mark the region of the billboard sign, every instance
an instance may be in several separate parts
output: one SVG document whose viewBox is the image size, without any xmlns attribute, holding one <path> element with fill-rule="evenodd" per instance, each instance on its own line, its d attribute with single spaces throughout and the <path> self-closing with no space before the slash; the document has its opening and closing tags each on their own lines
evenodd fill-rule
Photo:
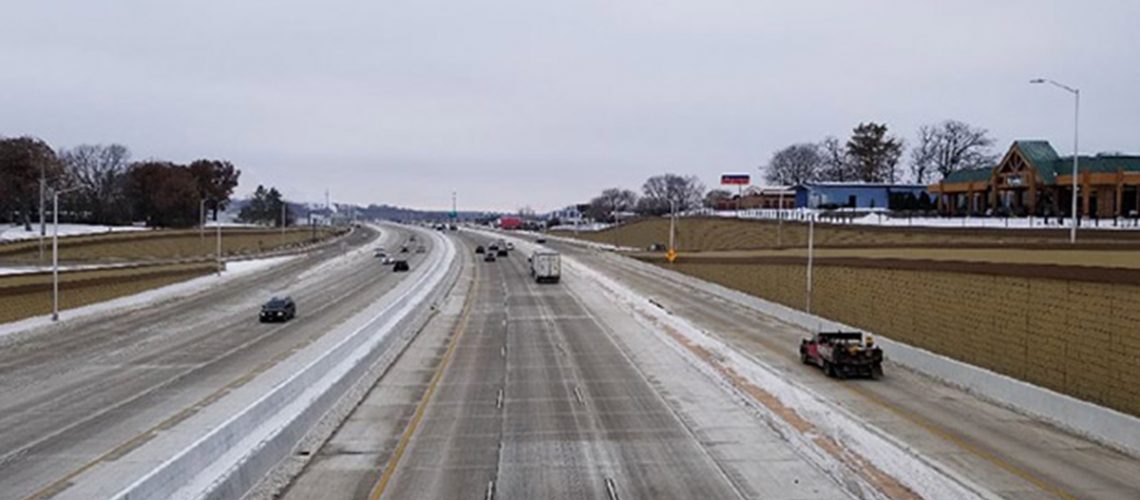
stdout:
<svg viewBox="0 0 1140 500">
<path fill-rule="evenodd" d="M 722 174 L 721 179 L 721 185 L 750 185 L 750 174 Z"/>
</svg>

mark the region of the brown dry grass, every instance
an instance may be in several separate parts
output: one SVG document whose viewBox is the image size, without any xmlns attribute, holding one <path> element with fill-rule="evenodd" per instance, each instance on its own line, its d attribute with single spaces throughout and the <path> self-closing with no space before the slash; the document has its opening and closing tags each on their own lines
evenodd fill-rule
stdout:
<svg viewBox="0 0 1140 500">
<path fill-rule="evenodd" d="M 215 237 L 208 229 L 204 237 L 196 230 L 162 230 L 77 236 L 60 238 L 60 260 L 64 262 L 127 262 L 157 260 L 190 259 L 211 256 L 215 250 Z M 282 235 L 281 230 L 265 229 L 225 228 L 222 237 L 224 255 L 237 255 L 252 254 L 301 245 L 311 241 L 312 233 L 309 228 L 291 228 Z M 39 263 L 38 241 L 32 240 L 0 245 L 0 261 L 16 264 Z M 325 239 L 336 234 L 333 230 L 321 228 L 316 231 L 317 239 Z M 50 258 L 50 243 L 45 258 Z"/>
<path fill-rule="evenodd" d="M 1022 230 L 931 228 L 910 228 L 817 224 L 815 228 L 815 244 L 820 247 L 935 247 L 958 246 L 1053 246 L 1068 244 L 1067 230 Z M 781 224 L 771 221 L 696 217 L 678 219 L 676 244 L 679 251 L 741 250 L 786 247 L 804 247 L 807 243 L 807 225 L 800 223 L 785 222 Z M 645 218 L 602 231 L 590 232 L 557 231 L 558 235 L 629 247 L 646 248 L 651 244 L 668 242 L 669 221 L 665 218 Z M 1084 231 L 1081 236 L 1082 249 L 1087 245 L 1140 247 L 1140 231 Z"/>
<path fill-rule="evenodd" d="M 65 272 L 60 274 L 60 310 L 69 309 L 100 302 L 187 280 L 214 272 L 216 268 L 213 263 L 201 262 L 136 266 L 124 268 Z M 36 273 L 7 276 L 0 280 L 0 300 L 4 305 L 0 310 L 0 324 L 30 317 L 49 314 L 51 310 L 51 273 Z"/>
</svg>

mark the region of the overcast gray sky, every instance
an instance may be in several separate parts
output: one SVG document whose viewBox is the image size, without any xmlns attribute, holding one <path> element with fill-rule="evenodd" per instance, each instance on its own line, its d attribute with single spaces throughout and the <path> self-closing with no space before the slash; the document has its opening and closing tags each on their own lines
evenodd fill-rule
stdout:
<svg viewBox="0 0 1140 500">
<path fill-rule="evenodd" d="M 752 172 L 779 147 L 832 134 L 844 138 L 859 121 L 879 120 L 910 141 L 918 125 L 951 117 L 989 128 L 1003 150 L 1013 138 L 1046 138 L 1062 153 L 1072 150 L 1071 96 L 1059 90 L 1026 83 L 1033 76 L 1052 78 L 1082 88 L 1082 151 L 1140 151 L 1140 1 L 765 1 L 761 0 L 409 1 L 5 1 L 0 35 L 0 135 L 38 135 L 58 148 L 93 142 L 124 142 L 137 157 L 186 162 L 198 157 L 226 158 L 242 168 L 242 195 L 259 183 L 275 184 L 296 201 L 322 201 L 325 188 L 342 201 L 434 208 L 449 207 L 451 190 L 458 190 L 461 208 L 511 210 L 527 204 L 542 211 L 582 201 L 611 184 L 638 189 L 645 177 L 664 171 L 697 175 L 712 188 L 721 172 Z"/>
</svg>

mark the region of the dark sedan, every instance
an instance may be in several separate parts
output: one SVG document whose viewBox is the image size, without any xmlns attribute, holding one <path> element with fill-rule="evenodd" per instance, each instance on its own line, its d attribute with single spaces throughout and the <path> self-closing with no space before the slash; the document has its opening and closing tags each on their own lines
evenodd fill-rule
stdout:
<svg viewBox="0 0 1140 500">
<path fill-rule="evenodd" d="M 282 321 L 287 321 L 294 318 L 296 314 L 296 307 L 292 297 L 274 297 L 262 306 L 259 317 L 261 322 Z"/>
</svg>

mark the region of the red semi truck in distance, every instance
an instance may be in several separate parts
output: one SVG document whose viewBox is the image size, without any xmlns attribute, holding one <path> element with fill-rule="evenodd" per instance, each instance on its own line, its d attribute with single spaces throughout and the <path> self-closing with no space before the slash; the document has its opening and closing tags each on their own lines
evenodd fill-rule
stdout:
<svg viewBox="0 0 1140 500">
<path fill-rule="evenodd" d="M 521 218 L 512 216 L 502 216 L 499 220 L 499 225 L 501 229 L 508 230 L 515 230 L 521 228 L 522 224 Z"/>
</svg>

